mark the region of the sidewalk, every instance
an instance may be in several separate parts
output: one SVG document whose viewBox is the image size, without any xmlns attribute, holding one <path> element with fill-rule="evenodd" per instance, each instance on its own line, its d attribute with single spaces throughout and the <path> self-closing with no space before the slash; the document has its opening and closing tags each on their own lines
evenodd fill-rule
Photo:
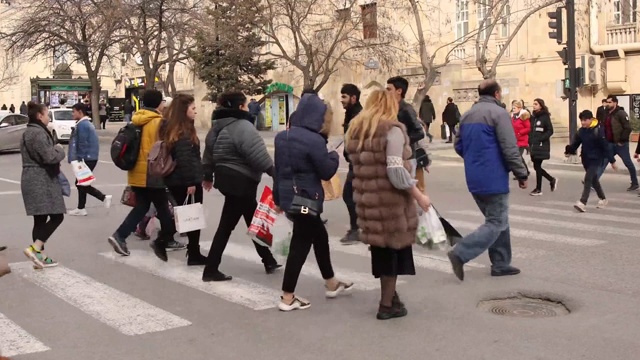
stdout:
<svg viewBox="0 0 640 360">
<path fill-rule="evenodd" d="M 544 167 L 550 169 L 567 170 L 571 171 L 584 172 L 579 156 L 573 156 L 567 159 L 564 155 L 565 146 L 568 144 L 566 139 L 552 139 L 551 144 L 551 159 L 544 162 Z M 463 159 L 459 157 L 453 148 L 452 144 L 446 144 L 441 140 L 435 140 L 430 148 L 430 152 L 433 160 L 447 161 L 452 162 L 463 162 Z M 617 172 L 607 166 L 606 172 L 621 175 L 628 176 L 628 171 L 618 156 L 616 157 L 618 168 Z M 635 152 L 636 143 L 630 143 L 630 153 L 632 157 Z M 633 161 L 636 167 L 636 172 L 640 175 L 640 163 Z M 581 152 L 579 148 L 578 153 Z M 525 153 L 525 159 L 527 158 Z"/>
</svg>

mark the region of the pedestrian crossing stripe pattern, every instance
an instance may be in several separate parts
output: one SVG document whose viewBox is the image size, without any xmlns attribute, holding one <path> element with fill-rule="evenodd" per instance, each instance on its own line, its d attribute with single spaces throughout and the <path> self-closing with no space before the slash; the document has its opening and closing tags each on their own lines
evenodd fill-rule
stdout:
<svg viewBox="0 0 640 360">
<path fill-rule="evenodd" d="M 137 335 L 189 326 L 190 322 L 63 266 L 42 271 L 33 270 L 30 262 L 11 264 L 15 273 L 53 294 L 99 321 L 126 335 Z M 637 230 L 615 226 L 599 225 L 599 221 L 606 225 L 613 213 L 620 213 L 627 209 L 610 206 L 592 213 L 578 214 L 567 208 L 573 203 L 551 200 L 544 200 L 531 205 L 511 205 L 510 213 L 511 232 L 513 237 L 573 246 L 590 247 L 606 244 L 605 236 L 618 236 L 637 239 Z M 266 310 L 276 308 L 281 290 L 235 277 L 233 281 L 220 283 L 205 283 L 201 281 L 202 267 L 187 267 L 182 260 L 172 259 L 165 263 L 156 258 L 150 250 L 133 250 L 130 257 L 121 257 L 109 251 L 100 254 L 105 260 L 131 267 L 139 271 L 195 289 L 252 310 Z M 49 351 L 51 345 L 43 343 L 0 313 L 0 349 L 5 357 Z M 451 266 L 443 251 L 428 251 L 415 247 L 414 260 L 416 268 L 450 274 Z M 445 216 L 457 229 L 473 231 L 484 221 L 479 209 L 443 212 Z M 255 264 L 257 271 L 262 272 L 262 263 L 248 240 L 246 244 L 230 242 L 227 246 L 223 257 Z M 337 276 L 356 283 L 356 287 L 363 292 L 377 289 L 380 283 L 366 271 L 360 272 L 335 266 Z M 347 246 L 340 244 L 338 236 L 330 236 L 331 252 L 369 258 L 370 254 L 366 246 L 359 244 Z M 513 258 L 532 259 L 545 255 L 547 251 L 541 249 L 513 246 Z M 321 275 L 313 259 L 308 259 L 300 275 L 316 279 L 321 287 Z M 594 235 L 582 236 L 570 236 L 554 233 L 554 229 L 586 232 Z M 471 262 L 465 266 L 470 271 L 486 269 L 487 265 Z M 539 232 L 517 226 L 534 224 L 539 227 Z M 202 242 L 202 246 L 206 251 L 212 242 Z M 132 323 L 134 317 L 137 321 Z"/>
<path fill-rule="evenodd" d="M 0 314 L 0 356 L 10 357 L 20 355 L 44 352 L 51 349 L 48 347 L 1 313 Z"/>
<path fill-rule="evenodd" d="M 188 321 L 95 280 L 63 266 L 44 270 L 35 270 L 31 262 L 12 263 L 11 269 L 20 276 L 44 289 L 99 321 L 126 335 L 137 335 L 168 330 L 191 325 Z"/>
</svg>

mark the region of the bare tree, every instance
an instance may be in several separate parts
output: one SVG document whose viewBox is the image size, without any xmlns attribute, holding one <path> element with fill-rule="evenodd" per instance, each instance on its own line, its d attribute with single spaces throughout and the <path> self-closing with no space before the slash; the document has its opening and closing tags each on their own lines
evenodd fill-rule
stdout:
<svg viewBox="0 0 640 360">
<path fill-rule="evenodd" d="M 176 90 L 173 76 L 176 64 L 188 60 L 187 52 L 192 42 L 193 29 L 197 28 L 198 12 L 202 4 L 200 0 L 135 0 L 127 2 L 126 9 L 127 16 L 120 32 L 124 35 L 127 50 L 140 56 L 145 76 L 145 87 L 154 88 L 162 68 L 168 68 L 163 83 L 165 91 L 175 94 Z"/>
<path fill-rule="evenodd" d="M 422 69 L 424 73 L 424 80 L 418 88 L 414 96 L 413 101 L 413 105 L 419 105 L 427 92 L 433 85 L 438 76 L 439 70 L 448 65 L 453 58 L 456 50 L 462 48 L 478 32 L 478 28 L 467 32 L 466 30 L 464 35 L 450 40 L 442 41 L 442 39 L 450 39 L 451 25 L 453 21 L 445 16 L 445 21 L 440 20 L 442 12 L 438 3 L 432 5 L 415 0 L 408 0 L 410 6 L 409 10 L 414 19 L 415 25 L 415 35 L 417 40 L 418 52 Z M 429 23 L 426 28 L 423 24 L 423 19 Z"/>
<path fill-rule="evenodd" d="M 375 3 L 359 6 L 357 0 L 264 0 L 267 23 L 259 29 L 266 42 L 264 55 L 270 56 L 296 68 L 301 74 L 305 88 L 320 90 L 340 67 L 349 66 L 364 66 L 363 59 L 374 58 L 381 67 L 388 67 L 395 62 L 398 48 L 403 46 L 403 38 L 398 31 L 393 29 L 389 10 Z"/>
<path fill-rule="evenodd" d="M 99 100 L 101 88 L 99 77 L 103 67 L 107 62 L 115 46 L 120 40 L 116 31 L 120 27 L 122 15 L 119 0 L 25 0 L 12 4 L 13 10 L 12 14 L 4 18 L 6 31 L 0 33 L 0 39 L 7 41 L 9 51 L 27 54 L 31 59 L 41 58 L 52 59 L 54 53 L 68 55 L 71 63 L 76 62 L 83 64 L 92 87 L 91 99 L 94 124 L 99 127 Z"/>
<path fill-rule="evenodd" d="M 3 92 L 7 90 L 11 87 L 19 83 L 21 67 L 20 56 L 12 52 L 5 52 L 4 56 L 0 60 L 0 92 Z"/>
<path fill-rule="evenodd" d="M 474 38 L 475 46 L 475 65 L 483 76 L 484 79 L 492 79 L 496 77 L 497 73 L 497 66 L 522 27 L 531 16 L 547 7 L 557 4 L 562 3 L 563 0 L 533 0 L 525 2 L 523 7 L 516 12 L 512 12 L 514 0 L 479 0 L 475 3 L 479 21 L 478 26 L 479 30 L 475 34 Z M 494 32 L 500 32 L 503 39 L 500 47 L 494 47 L 497 51 L 492 51 L 490 47 L 491 42 Z"/>
</svg>

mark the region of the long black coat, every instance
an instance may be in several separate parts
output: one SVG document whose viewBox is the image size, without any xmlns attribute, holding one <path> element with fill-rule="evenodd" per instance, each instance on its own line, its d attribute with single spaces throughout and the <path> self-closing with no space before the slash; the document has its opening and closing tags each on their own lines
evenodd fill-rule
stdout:
<svg viewBox="0 0 640 360">
<path fill-rule="evenodd" d="M 550 139 L 554 132 L 549 113 L 544 111 L 536 112 L 534 111 L 532 115 L 531 124 L 531 131 L 529 137 L 529 142 L 531 149 L 530 151 L 532 160 L 545 160 L 550 159 Z"/>
</svg>

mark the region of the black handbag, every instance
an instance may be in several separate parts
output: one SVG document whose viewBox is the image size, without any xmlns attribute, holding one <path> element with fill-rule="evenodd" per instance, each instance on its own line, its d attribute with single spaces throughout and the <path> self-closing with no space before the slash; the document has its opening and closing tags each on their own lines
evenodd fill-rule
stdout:
<svg viewBox="0 0 640 360">
<path fill-rule="evenodd" d="M 294 167 L 289 154 L 290 149 L 288 140 L 289 130 L 287 130 L 287 155 L 291 166 L 294 196 L 290 207 L 287 213 L 290 215 L 320 216 L 320 204 L 317 193 L 316 195 L 316 199 L 310 199 L 301 195 L 298 191 L 296 183 L 296 175 Z"/>
</svg>

